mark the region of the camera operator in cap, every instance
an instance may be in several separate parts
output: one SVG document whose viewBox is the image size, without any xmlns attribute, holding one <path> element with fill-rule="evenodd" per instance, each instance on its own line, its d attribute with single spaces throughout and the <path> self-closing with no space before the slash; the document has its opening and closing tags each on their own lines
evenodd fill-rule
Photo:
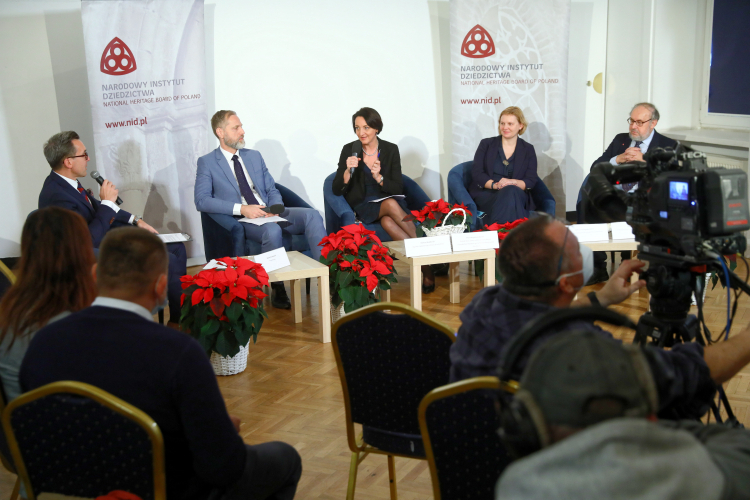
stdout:
<svg viewBox="0 0 750 500">
<path fill-rule="evenodd" d="M 704 425 L 694 420 L 658 421 L 655 417 L 658 407 L 658 390 L 647 358 L 655 348 L 616 344 L 591 331 L 575 331 L 548 341 L 534 353 L 520 382 L 520 388 L 511 402 L 500 409 L 501 427 L 499 431 L 510 451 L 523 458 L 513 463 L 505 470 L 498 483 L 496 493 L 498 499 L 558 499 L 581 498 L 631 499 L 670 499 L 699 498 L 705 500 L 750 499 L 750 431 L 718 425 Z"/>
<path fill-rule="evenodd" d="M 608 147 L 601 156 L 592 163 L 591 167 L 599 163 L 608 162 L 615 166 L 624 163 L 643 162 L 645 152 L 659 148 L 673 148 L 677 147 L 677 142 L 658 133 L 655 129 L 660 117 L 659 111 L 652 103 L 642 102 L 634 105 L 628 119 L 629 132 L 616 135 Z M 606 252 L 594 252 L 594 259 L 595 266 L 593 275 L 586 285 L 591 285 L 605 281 L 609 278 L 606 268 Z M 635 188 L 638 183 L 628 183 L 616 186 L 628 192 Z M 623 252 L 623 260 L 629 259 L 629 252 Z M 584 223 L 580 216 L 581 212 L 577 206 L 579 217 L 578 223 Z M 584 180 L 584 185 L 588 178 Z"/>
<path fill-rule="evenodd" d="M 646 264 L 633 260 L 625 261 L 601 290 L 576 298 L 592 271 L 591 249 L 579 244 L 576 237 L 563 223 L 548 216 L 541 216 L 523 223 L 509 233 L 500 248 L 499 269 L 504 279 L 502 284 L 480 290 L 460 315 L 462 323 L 450 352 L 451 364 L 450 378 L 452 382 L 478 376 L 493 375 L 508 344 L 522 327 L 533 319 L 552 310 L 574 306 L 599 305 L 605 307 L 619 303 L 644 286 L 646 281 L 629 282 L 631 274 L 639 271 Z M 698 417 L 705 413 L 715 393 L 715 384 L 727 381 L 750 362 L 750 330 L 746 329 L 728 340 L 705 348 L 696 342 L 675 345 L 670 351 L 658 350 L 654 358 L 661 413 L 672 418 Z M 611 334 L 589 321 L 579 320 L 560 324 L 551 329 L 528 350 L 529 354 L 551 337 L 573 328 L 594 332 L 617 344 Z M 518 377 L 523 372 L 527 358 L 521 358 L 516 366 Z"/>
</svg>

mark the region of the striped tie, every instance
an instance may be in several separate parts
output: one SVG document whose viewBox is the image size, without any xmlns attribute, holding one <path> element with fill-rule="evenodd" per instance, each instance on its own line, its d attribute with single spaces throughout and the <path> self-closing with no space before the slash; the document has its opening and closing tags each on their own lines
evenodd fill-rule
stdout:
<svg viewBox="0 0 750 500">
<path fill-rule="evenodd" d="M 80 193 L 84 196 L 85 200 L 91 205 L 91 203 L 86 193 L 86 192 L 80 182 L 78 182 L 78 188 L 77 188 L 79 192 Z"/>
</svg>

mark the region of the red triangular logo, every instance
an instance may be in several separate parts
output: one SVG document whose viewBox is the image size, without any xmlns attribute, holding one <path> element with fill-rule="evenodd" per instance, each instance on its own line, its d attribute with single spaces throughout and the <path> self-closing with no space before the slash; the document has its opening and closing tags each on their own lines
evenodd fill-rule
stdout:
<svg viewBox="0 0 750 500">
<path fill-rule="evenodd" d="M 130 48 L 119 38 L 115 37 L 105 48 L 102 54 L 100 66 L 100 72 L 111 75 L 123 75 L 131 73 L 136 70 L 136 61 Z"/>
<path fill-rule="evenodd" d="M 472 58 L 484 58 L 489 56 L 495 54 L 495 47 L 493 39 L 487 31 L 480 25 L 477 25 L 469 31 L 465 37 L 461 47 L 461 55 Z"/>
</svg>

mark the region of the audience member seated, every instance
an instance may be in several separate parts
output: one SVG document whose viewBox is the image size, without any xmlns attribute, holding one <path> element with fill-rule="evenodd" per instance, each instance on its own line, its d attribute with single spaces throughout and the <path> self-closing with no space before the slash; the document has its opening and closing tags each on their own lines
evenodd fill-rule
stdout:
<svg viewBox="0 0 750 500">
<path fill-rule="evenodd" d="M 168 258 L 165 246 L 154 234 L 134 228 L 117 228 L 104 236 L 95 270 L 99 293 L 91 307 L 70 315 L 40 330 L 31 343 L 21 367 L 20 380 L 24 392 L 60 380 L 74 380 L 94 385 L 136 406 L 155 420 L 164 436 L 166 465 L 167 493 L 170 499 L 215 499 L 230 500 L 252 498 L 292 499 L 301 473 L 301 460 L 295 449 L 285 443 L 273 442 L 251 446 L 245 445 L 238 433 L 239 420 L 229 416 L 212 368 L 202 347 L 190 336 L 155 323 L 151 317 L 165 304 L 167 293 L 167 272 Z"/>
<path fill-rule="evenodd" d="M 230 110 L 219 110 L 211 118 L 212 131 L 220 142 L 220 146 L 215 150 L 199 158 L 194 189 L 194 200 L 197 211 L 210 213 L 213 220 L 220 224 L 224 218 L 228 221 L 245 218 L 255 219 L 273 216 L 266 208 L 284 204 L 282 198 L 260 152 L 245 148 L 244 131 L 241 121 L 235 112 Z M 287 221 L 258 225 L 243 223 L 245 238 L 260 243 L 262 254 L 283 247 L 282 229 L 292 235 L 306 235 L 312 257 L 317 261 L 320 257 L 319 243 L 326 235 L 322 219 L 316 209 L 286 206 L 279 215 Z M 290 309 L 291 304 L 282 282 L 272 283 L 272 305 L 277 308 Z"/>
<path fill-rule="evenodd" d="M 92 273 L 95 258 L 87 225 L 82 217 L 69 210 L 56 207 L 50 207 L 33 212 L 25 222 L 21 237 L 21 257 L 16 269 L 16 281 L 0 302 L 0 377 L 8 402 L 21 394 L 18 378 L 21 363 L 30 342 L 40 328 L 89 306 L 96 296 L 96 286 Z"/>
<path fill-rule="evenodd" d="M 750 499 L 750 431 L 717 424 L 705 425 L 696 420 L 656 421 L 658 389 L 643 350 L 633 345 L 619 346 L 592 332 L 572 332 L 548 341 L 533 355 L 520 382 L 520 388 L 512 403 L 501 411 L 502 429 L 526 429 L 506 440 L 509 447 L 526 457 L 511 464 L 499 479 L 495 498 L 520 500 L 605 499 Z"/>
<path fill-rule="evenodd" d="M 574 300 L 593 270 L 591 250 L 579 244 L 576 237 L 563 223 L 548 216 L 541 216 L 530 220 L 511 231 L 501 245 L 499 255 L 499 270 L 505 279 L 502 284 L 480 290 L 460 315 L 462 323 L 451 351 L 451 380 L 455 381 L 478 376 L 495 375 L 498 363 L 509 341 L 524 324 L 550 310 L 569 306 L 598 304 L 604 307 L 619 303 L 645 285 L 645 281 L 629 282 L 631 275 L 643 267 L 644 263 L 632 260 L 625 261 L 602 289 Z M 750 330 L 746 330 L 728 340 L 705 348 L 694 342 L 676 345 L 669 351 L 659 350 L 653 360 L 658 367 L 657 380 L 660 402 L 665 413 L 696 416 L 704 414 L 715 391 L 715 384 L 727 381 L 750 362 Z M 530 352 L 550 337 L 572 328 L 596 332 L 611 339 L 610 333 L 589 322 L 576 321 L 561 324 L 531 347 Z M 518 377 L 527 360 L 522 358 L 517 365 Z"/>
<path fill-rule="evenodd" d="M 486 214 L 482 220 L 485 225 L 510 222 L 527 217 L 534 208 L 533 200 L 528 190 L 532 189 L 538 181 L 537 168 L 537 160 L 534 147 L 519 137 L 526 131 L 527 123 L 520 108 L 511 105 L 500 113 L 498 129 L 500 136 L 485 139 L 481 141 L 475 154 L 472 172 L 472 182 L 469 192 L 476 203 L 478 210 Z"/>
<path fill-rule="evenodd" d="M 352 126 L 358 140 L 345 145 L 342 150 L 332 188 L 334 195 L 343 195 L 362 223 L 370 223 L 379 221 L 384 229 L 394 241 L 416 237 L 416 228 L 413 222 L 403 220 L 409 212 L 404 197 L 395 197 L 404 194 L 399 150 L 397 145 L 378 138 L 383 128 L 383 123 L 378 111 L 364 106 L 352 116 Z M 422 267 L 423 279 L 423 293 L 431 293 L 434 289 L 434 273 L 428 264 Z"/>
<path fill-rule="evenodd" d="M 592 163 L 591 168 L 596 164 L 606 162 L 616 165 L 624 163 L 640 162 L 644 161 L 644 154 L 649 150 L 660 148 L 673 148 L 677 147 L 677 142 L 658 133 L 655 129 L 660 117 L 659 112 L 653 104 L 644 102 L 635 105 L 632 109 L 627 122 L 629 126 L 629 133 L 621 133 L 616 136 L 602 155 Z M 587 286 L 605 281 L 609 278 L 606 266 L 606 252 L 596 251 L 594 255 L 595 270 L 591 279 L 587 282 Z M 628 192 L 636 187 L 638 183 L 627 183 L 616 186 Z M 581 216 L 580 206 L 576 206 L 579 215 L 578 223 L 584 222 Z M 622 260 L 630 258 L 629 252 L 622 252 Z M 595 220 L 588 220 L 589 223 L 600 222 Z M 585 178 L 583 184 L 587 181 L 588 177 Z"/>
<path fill-rule="evenodd" d="M 52 171 L 45 180 L 38 201 L 38 208 L 57 206 L 71 210 L 82 216 L 87 222 L 94 248 L 99 248 L 101 240 L 110 229 L 126 225 L 133 225 L 154 233 L 158 232 L 138 216 L 120 209 L 116 202 L 119 192 L 115 185 L 106 179 L 103 183 L 99 193 L 101 201 L 97 200 L 90 191 L 85 191 L 78 179 L 86 176 L 89 157 L 85 146 L 75 131 L 66 131 L 54 135 L 44 144 L 43 151 Z M 180 277 L 186 274 L 187 255 L 183 243 L 172 243 L 167 245 L 169 253 L 169 322 L 176 327 L 179 322 L 181 286 Z"/>
</svg>

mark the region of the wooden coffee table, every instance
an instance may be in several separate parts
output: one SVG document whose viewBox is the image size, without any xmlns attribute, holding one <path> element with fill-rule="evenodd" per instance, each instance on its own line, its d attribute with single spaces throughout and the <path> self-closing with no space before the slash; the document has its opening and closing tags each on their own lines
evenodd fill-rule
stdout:
<svg viewBox="0 0 750 500">
<path fill-rule="evenodd" d="M 331 328 L 329 274 L 329 267 L 297 251 L 289 251 L 287 255 L 291 264 L 269 273 L 269 282 L 290 281 L 292 310 L 295 324 L 302 322 L 301 292 L 300 280 L 308 278 L 317 278 L 319 303 L 319 338 L 322 343 L 331 343 Z"/>
<path fill-rule="evenodd" d="M 421 257 L 407 257 L 405 253 L 405 246 L 403 241 L 391 241 L 383 243 L 399 260 L 408 264 L 410 271 L 410 290 L 411 306 L 418 310 L 422 310 L 422 292 L 421 287 L 422 283 L 421 266 L 426 265 L 444 263 L 450 263 L 449 275 L 450 289 L 449 297 L 451 303 L 460 303 L 459 263 L 463 261 L 484 260 L 484 286 L 491 286 L 495 284 L 495 250 L 491 249 L 433 255 Z"/>
</svg>

